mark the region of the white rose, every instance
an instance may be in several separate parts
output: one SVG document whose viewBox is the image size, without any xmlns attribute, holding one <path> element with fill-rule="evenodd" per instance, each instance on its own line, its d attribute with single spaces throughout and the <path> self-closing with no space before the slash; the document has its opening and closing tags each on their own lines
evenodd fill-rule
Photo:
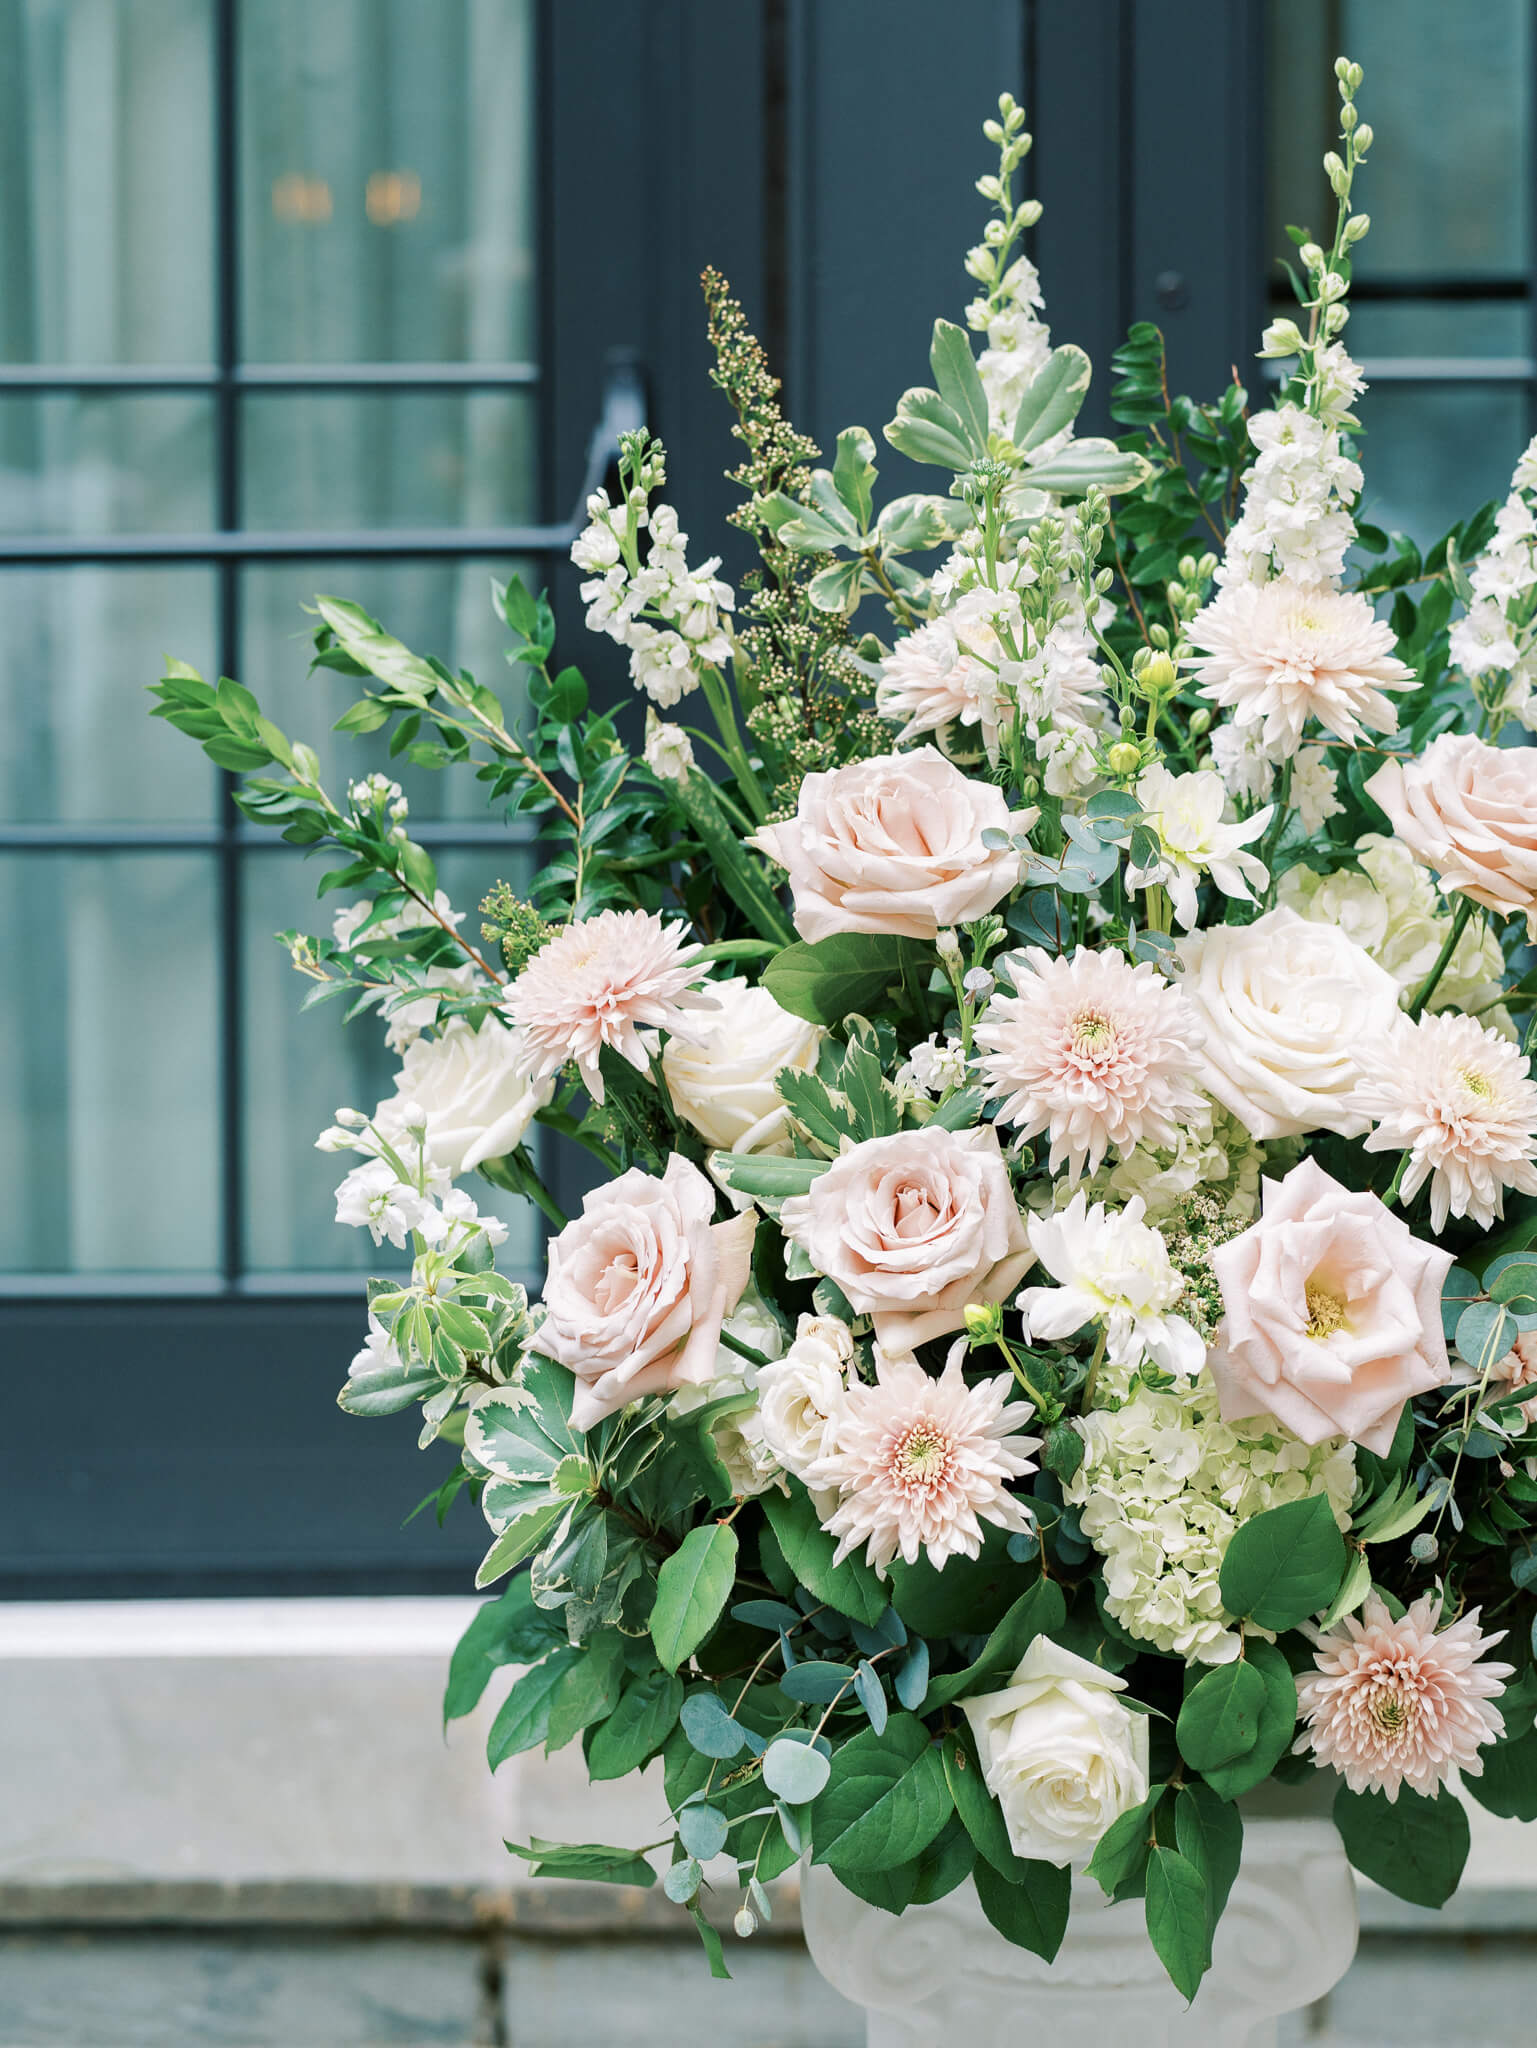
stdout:
<svg viewBox="0 0 1537 2048">
<path fill-rule="evenodd" d="M 1370 1119 L 1352 1104 L 1360 1076 L 1357 1053 L 1386 1034 L 1399 1015 L 1398 983 L 1342 930 L 1303 918 L 1291 909 L 1278 907 L 1246 927 L 1222 926 L 1190 934 L 1181 941 L 1182 988 L 1205 1030 L 1196 1077 L 1202 1087 L 1262 1142 L 1322 1129 L 1355 1138 L 1370 1128 Z"/>
<path fill-rule="evenodd" d="M 521 1143 L 537 1110 L 551 1101 L 555 1078 L 536 1083 L 530 1079 L 535 1062 L 520 1030 L 507 1028 L 490 1016 L 476 1032 L 463 1017 L 451 1019 L 435 1037 L 419 1037 L 406 1049 L 393 1096 L 377 1106 L 374 1122 L 393 1143 L 405 1134 L 407 1104 L 425 1111 L 427 1152 L 432 1161 L 456 1178 L 486 1160 L 501 1158 Z"/>
<path fill-rule="evenodd" d="M 1126 1682 L 1042 1636 L 1033 1641 L 1005 1690 L 959 1702 L 973 1732 L 986 1785 L 1001 1807 L 1011 1847 L 1017 1855 L 1061 1865 L 1088 1858 L 1107 1829 L 1123 1814 L 1141 1803 L 1149 1791 L 1149 1745 L 1147 1717 L 1131 1711 L 1116 1697 Z"/>
<path fill-rule="evenodd" d="M 982 843 L 984 830 L 1017 835 L 1028 831 L 1039 814 L 1034 808 L 1011 813 L 995 785 L 970 779 L 930 745 L 909 752 L 876 757 L 803 779 L 795 818 L 762 827 L 750 843 L 788 869 L 796 929 L 811 942 L 842 932 L 889 934 L 933 942 L 939 930 L 978 919 L 996 906 L 1018 883 L 1021 856 L 1010 844 L 991 848 Z"/>
<path fill-rule="evenodd" d="M 847 1405 L 847 1368 L 855 1353 L 851 1331 L 837 1318 L 801 1315 L 795 1340 L 784 1357 L 758 1370 L 757 1391 L 763 1439 L 782 1467 L 803 1480 L 814 1463 L 835 1451 L 837 1431 Z"/>
<path fill-rule="evenodd" d="M 722 1344 L 716 1355 L 714 1376 L 707 1383 L 683 1385 L 672 1397 L 671 1413 L 682 1416 L 711 1404 L 732 1401 L 709 1419 L 708 1430 L 737 1498 L 755 1497 L 779 1479 L 781 1467 L 764 1435 L 757 1391 L 761 1368 Z M 724 1323 L 723 1331 L 775 1361 L 785 1350 L 784 1328 L 752 1285 Z"/>
<path fill-rule="evenodd" d="M 663 1074 L 675 1109 L 711 1146 L 745 1153 L 789 1149 L 787 1111 L 776 1090 L 775 1076 L 787 1066 L 806 1072 L 814 1066 L 822 1033 L 818 1027 L 783 1010 L 767 989 L 737 978 L 707 984 L 720 1009 L 699 1020 L 697 1042 L 687 1043 L 675 1035 L 668 1039 L 662 1054 Z"/>
</svg>

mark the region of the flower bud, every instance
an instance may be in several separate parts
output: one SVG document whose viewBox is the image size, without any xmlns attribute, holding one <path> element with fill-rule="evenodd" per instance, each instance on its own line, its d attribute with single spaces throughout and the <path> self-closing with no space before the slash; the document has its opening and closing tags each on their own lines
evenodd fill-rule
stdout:
<svg viewBox="0 0 1537 2048">
<path fill-rule="evenodd" d="M 1162 650 L 1155 650 L 1148 657 L 1136 678 L 1144 693 L 1149 697 L 1166 695 L 1178 687 L 1178 673 L 1170 656 Z"/>
<path fill-rule="evenodd" d="M 975 1303 L 967 1305 L 963 1311 L 965 1328 L 968 1338 L 974 1346 L 998 1342 L 1002 1329 L 1003 1305 L 996 1303 Z"/>
<path fill-rule="evenodd" d="M 1348 290 L 1347 281 L 1337 272 L 1328 269 L 1320 278 L 1318 284 L 1318 293 L 1321 300 L 1326 304 L 1334 302 L 1344 297 Z"/>
<path fill-rule="evenodd" d="M 1369 123 L 1362 123 L 1355 132 L 1353 142 L 1357 157 L 1364 157 L 1374 141 L 1374 133 Z"/>
<path fill-rule="evenodd" d="M 1311 271 L 1320 268 L 1325 260 L 1321 247 L 1315 242 L 1309 241 L 1301 245 L 1299 251 L 1300 259 L 1306 268 Z"/>
<path fill-rule="evenodd" d="M 1200 738 L 1210 729 L 1212 722 L 1212 713 L 1208 708 L 1198 708 L 1190 717 L 1188 730 L 1193 738 Z"/>
<path fill-rule="evenodd" d="M 1137 773 L 1141 765 L 1141 748 L 1133 742 L 1121 740 L 1110 747 L 1107 757 L 1107 765 L 1117 778 L 1127 778 Z"/>
<path fill-rule="evenodd" d="M 369 1120 L 364 1113 L 353 1108 L 342 1106 L 334 1112 L 334 1122 L 343 1128 L 354 1130 L 365 1128 Z"/>
<path fill-rule="evenodd" d="M 1261 349 L 1259 353 L 1262 358 L 1279 358 L 1298 354 L 1304 346 L 1303 338 L 1297 324 L 1291 318 L 1282 318 L 1271 322 L 1263 332 Z"/>
<path fill-rule="evenodd" d="M 1349 180 L 1345 165 L 1336 152 L 1328 151 L 1323 158 L 1323 169 L 1336 196 L 1342 196 L 1348 185 Z"/>
<path fill-rule="evenodd" d="M 952 964 L 958 968 L 961 958 L 961 952 L 957 932 L 952 928 L 944 928 L 938 931 L 936 938 L 936 950 L 941 961 L 949 968 Z"/>
<path fill-rule="evenodd" d="M 1430 1563 L 1435 1561 L 1439 1548 L 1436 1537 L 1428 1532 L 1423 1532 L 1415 1536 L 1411 1544 L 1411 1555 L 1417 1563 Z"/>
<path fill-rule="evenodd" d="M 758 1924 L 754 1914 L 744 1905 L 734 1916 L 733 1927 L 736 1934 L 743 1939 L 750 1937 L 756 1930 Z"/>
<path fill-rule="evenodd" d="M 1370 216 L 1364 212 L 1352 215 L 1346 222 L 1345 237 L 1347 244 L 1352 244 L 1364 238 L 1370 227 Z"/>
</svg>

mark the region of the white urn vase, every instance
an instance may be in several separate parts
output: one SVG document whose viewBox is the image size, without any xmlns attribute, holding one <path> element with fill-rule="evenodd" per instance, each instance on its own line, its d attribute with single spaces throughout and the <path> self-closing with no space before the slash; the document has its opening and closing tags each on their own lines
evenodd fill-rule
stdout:
<svg viewBox="0 0 1537 2048">
<path fill-rule="evenodd" d="M 1141 1900 L 1110 1904 L 1094 1881 L 1075 1875 L 1068 1932 L 1052 1964 L 1006 1942 L 986 1920 L 971 1879 L 942 1900 L 893 1916 L 856 1898 L 825 1868 L 802 1867 L 802 1912 L 807 1945 L 819 1973 L 846 1998 L 866 2010 L 868 2048 L 1017 2048 L 1022 2040 L 1050 2042 L 1054 2048 L 1104 2048 L 1107 2042 L 1135 2043 L 1135 2048 L 1274 2048 L 1277 2018 L 1319 1999 L 1343 1977 L 1355 1954 L 1358 1926 L 1353 1878 L 1335 1828 L 1324 1818 L 1247 1816 L 1242 1866 L 1215 1939 L 1213 1966 L 1189 2007 L 1170 1983 L 1146 1935 Z"/>
</svg>

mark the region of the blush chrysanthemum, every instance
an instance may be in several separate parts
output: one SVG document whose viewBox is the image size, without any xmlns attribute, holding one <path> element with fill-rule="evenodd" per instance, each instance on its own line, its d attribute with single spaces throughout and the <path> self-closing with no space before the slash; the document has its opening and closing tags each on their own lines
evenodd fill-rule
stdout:
<svg viewBox="0 0 1537 2048">
<path fill-rule="evenodd" d="M 898 1553 L 911 1565 L 923 1551 L 937 1570 L 953 1555 L 979 1556 L 984 1522 L 1020 1534 L 1032 1527 L 1027 1512 L 1007 1490 L 1007 1482 L 1033 1472 L 1041 1439 L 1017 1433 L 1032 1412 L 1027 1404 L 1009 1401 L 1015 1382 L 1005 1373 L 968 1388 L 961 1368 L 968 1340 L 952 1345 L 943 1374 L 933 1379 L 913 1357 L 876 1350 L 877 1384 L 852 1383 L 837 1427 L 835 1448 L 806 1472 L 810 1487 L 838 1489 L 838 1505 L 824 1526 L 839 1539 L 835 1563 L 863 1545 L 870 1564 L 881 1577 Z"/>
<path fill-rule="evenodd" d="M 1501 1717 L 1486 1704 L 1500 1695 L 1514 1667 L 1480 1659 L 1505 1636 L 1503 1631 L 1487 1636 L 1478 1627 L 1479 1610 L 1475 1608 L 1438 1632 L 1434 1625 L 1438 1596 L 1427 1592 L 1395 1622 L 1381 1598 L 1370 1595 L 1359 1617 L 1351 1614 L 1329 1632 L 1314 1631 L 1316 1669 L 1297 1678 L 1300 1714 L 1306 1725 L 1294 1748 L 1296 1754 L 1312 1753 L 1318 1765 L 1336 1770 L 1354 1792 L 1379 1791 L 1394 1803 L 1402 1783 L 1423 1796 L 1435 1797 L 1454 1769 L 1475 1777 L 1483 1772 L 1479 1750 L 1502 1735 Z"/>
<path fill-rule="evenodd" d="M 1365 728 L 1382 732 L 1396 731 L 1397 713 L 1386 692 L 1412 688 L 1415 673 L 1393 654 L 1394 636 L 1388 624 L 1377 619 L 1368 600 L 1358 594 L 1302 586 L 1284 577 L 1265 584 L 1229 584 L 1191 623 L 1190 638 L 1201 653 L 1190 659 L 1209 701 L 1231 711 L 1239 728 L 1260 725 L 1264 751 L 1274 760 L 1295 755 L 1310 717 L 1341 739 L 1354 742 Z"/>
<path fill-rule="evenodd" d="M 1537 1195 L 1537 1085 L 1530 1077 L 1530 1062 L 1516 1046 L 1467 1015 L 1446 1012 L 1396 1024 L 1378 1060 L 1367 1068 L 1358 1089 L 1358 1106 L 1378 1124 L 1364 1146 L 1368 1152 L 1409 1152 L 1410 1162 L 1400 1187 L 1405 1202 L 1430 1180 L 1432 1228 L 1439 1234 L 1450 1216 L 1466 1216 L 1486 1230 L 1502 1215 L 1505 1189 Z"/>
<path fill-rule="evenodd" d="M 715 1011 L 720 1006 L 711 996 L 690 991 L 703 977 L 698 943 L 690 943 L 687 926 L 639 910 L 607 911 L 565 927 L 533 956 L 503 998 L 504 1009 L 536 1056 L 535 1081 L 554 1074 L 569 1060 L 574 1060 L 594 1101 L 605 1100 L 598 1055 L 606 1044 L 642 1073 L 648 1070 L 648 1055 L 638 1033 L 641 1027 L 663 1028 L 685 1040 L 695 1034 L 689 1012 Z"/>
<path fill-rule="evenodd" d="M 999 1120 L 1015 1126 L 1022 1140 L 1049 1131 L 1051 1174 L 1067 1163 L 1071 1180 L 1098 1169 L 1112 1144 L 1123 1158 L 1141 1141 L 1159 1148 L 1176 1144 L 1179 1122 L 1205 1106 L 1192 1078 L 1202 1037 L 1194 1012 L 1184 995 L 1145 961 L 1134 966 L 1118 952 L 1085 949 L 1055 959 L 1034 946 L 1005 960 L 1017 994 L 995 996 L 975 1029 L 981 1075 L 990 1093 L 1005 1097 Z"/>
</svg>

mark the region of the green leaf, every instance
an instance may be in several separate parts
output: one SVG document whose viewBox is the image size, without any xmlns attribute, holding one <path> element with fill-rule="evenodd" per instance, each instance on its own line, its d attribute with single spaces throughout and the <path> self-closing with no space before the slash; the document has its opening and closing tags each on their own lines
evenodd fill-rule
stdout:
<svg viewBox="0 0 1537 2048">
<path fill-rule="evenodd" d="M 955 415 L 974 455 L 986 454 L 989 433 L 989 414 L 987 400 L 974 359 L 969 333 L 958 326 L 940 319 L 935 322 L 930 353 L 930 365 L 941 398 Z"/>
<path fill-rule="evenodd" d="M 734 1191 L 775 1203 L 806 1193 L 831 1164 L 831 1160 L 790 1158 L 766 1154 L 761 1155 L 715 1152 L 710 1155 L 710 1171 Z"/>
<path fill-rule="evenodd" d="M 835 564 L 817 573 L 807 587 L 807 595 L 814 608 L 827 613 L 852 613 L 858 606 L 864 570 L 863 562 L 856 560 Z"/>
<path fill-rule="evenodd" d="M 551 685 L 548 697 L 542 708 L 542 715 L 552 723 L 564 725 L 570 724 L 581 718 L 588 706 L 588 687 L 580 671 L 572 665 L 559 670 Z"/>
<path fill-rule="evenodd" d="M 958 472 L 969 470 L 974 455 L 966 429 L 957 413 L 933 390 L 917 387 L 905 391 L 899 400 L 896 417 L 882 430 L 889 445 L 918 462 L 942 466 Z"/>
<path fill-rule="evenodd" d="M 444 1722 L 469 1714 L 480 1701 L 493 1670 L 509 1664 L 532 1664 L 544 1656 L 559 1639 L 562 1632 L 554 1615 L 535 1606 L 527 1575 L 518 1577 L 501 1597 L 483 1603 L 459 1640 L 452 1655 L 443 1704 Z"/>
<path fill-rule="evenodd" d="M 1109 1897 L 1115 1894 L 1130 1881 L 1139 1877 L 1148 1858 L 1151 1816 L 1165 1789 L 1162 1784 L 1154 1786 L 1143 1803 L 1119 1816 L 1102 1836 L 1086 1869 L 1086 1875 L 1092 1878 Z"/>
<path fill-rule="evenodd" d="M 892 554 L 931 549 L 955 538 L 961 529 L 965 511 L 951 501 L 927 494 L 908 494 L 889 502 L 878 516 L 876 530 L 884 550 Z"/>
<path fill-rule="evenodd" d="M 579 1662 L 583 1653 L 569 1647 L 556 1650 L 516 1680 L 499 1710 L 487 1737 L 488 1765 L 494 1771 L 505 1759 L 544 1744 L 548 1734 L 553 1701 L 563 1681 Z"/>
<path fill-rule="evenodd" d="M 1179 1713 L 1176 1732 L 1180 1753 L 1193 1768 L 1204 1773 L 1250 1753 L 1258 1740 L 1260 1721 L 1266 1702 L 1266 1684 L 1258 1667 L 1242 1660 L 1209 1669 L 1189 1691 Z"/>
<path fill-rule="evenodd" d="M 684 1682 L 675 1675 L 656 1670 L 634 1679 L 626 1686 L 613 1711 L 592 1736 L 587 1755 L 588 1775 L 592 1781 L 614 1780 L 642 1767 L 661 1747 L 677 1723 L 684 1696 Z"/>
<path fill-rule="evenodd" d="M 951 1730 L 943 1739 L 941 1754 L 949 1789 L 957 1812 L 980 1856 L 999 1874 L 1012 1884 L 1023 1882 L 1030 1864 L 1012 1850 L 1001 1808 L 987 1786 L 969 1731 Z"/>
<path fill-rule="evenodd" d="M 798 941 L 781 950 L 764 970 L 763 982 L 780 1006 L 798 1017 L 826 1026 L 841 1025 L 849 1015 L 877 1013 L 882 1007 L 888 986 L 902 978 L 903 941 L 882 934 L 840 933 L 816 942 Z"/>
<path fill-rule="evenodd" d="M 518 1517 L 496 1538 L 477 1571 L 475 1583 L 478 1590 L 494 1583 L 536 1552 L 569 1509 L 565 1499 L 556 1499 Z"/>
<path fill-rule="evenodd" d="M 1483 1774 L 1475 1776 L 1465 1769 L 1462 1775 L 1463 1788 L 1486 1809 L 1500 1817 L 1530 1822 L 1537 1819 L 1537 1730 L 1528 1725 L 1525 1731 L 1483 1748 L 1479 1754 Z M 1530 1723 L 1530 1706 L 1523 1717 Z"/>
<path fill-rule="evenodd" d="M 1024 1864 L 1026 1874 L 1019 1882 L 1011 1882 L 984 1860 L 976 1863 L 973 1874 L 980 1903 L 989 1922 L 1006 1940 L 1051 1962 L 1057 1954 L 1066 1931 L 1070 1911 L 1071 1871 L 1040 1860 Z"/>
<path fill-rule="evenodd" d="M 830 1759 L 810 1744 L 787 1734 L 770 1743 L 764 1753 L 762 1765 L 763 1780 L 769 1791 L 792 1805 L 803 1805 L 815 1799 L 826 1786 L 831 1772 Z"/>
<path fill-rule="evenodd" d="M 356 604 L 320 595 L 316 600 L 316 608 L 344 651 L 365 670 L 396 690 L 417 698 L 433 696 L 441 685 L 441 678 L 429 663 L 411 652 Z"/>
<path fill-rule="evenodd" d="M 376 731 L 386 723 L 390 715 L 389 707 L 377 698 L 365 696 L 347 709 L 333 724 L 332 730 L 364 734 Z"/>
<path fill-rule="evenodd" d="M 1055 348 L 1025 389 L 1013 426 L 1012 440 L 1022 452 L 1032 451 L 1070 425 L 1080 411 L 1092 379 L 1092 364 L 1085 351 L 1069 343 Z"/>
<path fill-rule="evenodd" d="M 707 1638 L 724 1609 L 735 1580 L 738 1545 L 734 1529 L 723 1523 L 710 1523 L 691 1529 L 676 1552 L 663 1563 L 658 1573 L 656 1598 L 649 1629 L 661 1664 L 671 1673 Z"/>
<path fill-rule="evenodd" d="M 1146 1876 L 1145 1915 L 1148 1935 L 1172 1982 L 1187 2000 L 1193 1999 L 1211 1962 L 1211 1917 L 1206 1884 L 1199 1869 L 1184 1854 L 1157 1846 L 1151 1852 Z"/>
<path fill-rule="evenodd" d="M 1034 487 L 1068 495 L 1081 495 L 1093 486 L 1112 493 L 1136 488 L 1152 474 L 1151 466 L 1140 456 L 1119 450 L 1111 441 L 1086 436 L 1073 441 L 1048 461 L 1025 470 L 1024 481 Z"/>
<path fill-rule="evenodd" d="M 725 1960 L 722 1939 L 718 1931 L 706 1917 L 696 1900 L 689 1909 L 705 1951 L 712 1978 L 730 1981 L 731 1974 Z"/>
<path fill-rule="evenodd" d="M 1393 1804 L 1380 1792 L 1356 1793 L 1341 1785 L 1332 1810 L 1349 1860 L 1360 1871 L 1392 1894 L 1419 1905 L 1438 1909 L 1456 1890 L 1469 1852 L 1470 1828 L 1466 1810 L 1450 1790 L 1431 1800 L 1402 1785 Z"/>
<path fill-rule="evenodd" d="M 1197 1783 L 1181 1787 L 1175 1802 L 1176 1843 L 1179 1850 L 1201 1874 L 1206 1886 L 1213 1934 L 1240 1868 L 1243 1843 L 1243 1822 L 1236 1805 L 1221 1799 L 1208 1785 Z"/>
<path fill-rule="evenodd" d="M 817 1599 L 866 1626 L 873 1626 L 889 1604 L 888 1592 L 869 1565 L 855 1554 L 834 1567 L 832 1560 L 837 1547 L 836 1540 L 822 1529 L 812 1502 L 800 1482 L 791 1480 L 788 1495 L 772 1487 L 760 1498 L 780 1551 L 799 1582 Z"/>
<path fill-rule="evenodd" d="M 1346 1566 L 1346 1548 L 1326 1496 L 1316 1495 L 1266 1511 L 1239 1526 L 1230 1540 L 1221 1567 L 1219 1583 L 1223 1604 L 1232 1615 L 1252 1617 L 1258 1626 L 1280 1634 L 1327 1607 L 1338 1591 Z"/>
<path fill-rule="evenodd" d="M 530 1863 L 532 1877 L 548 1876 L 599 1882 L 649 1886 L 655 1883 L 655 1871 L 638 1852 L 596 1844 L 564 1845 L 533 1837 L 529 1845 L 506 1842 L 507 1850 Z"/>
<path fill-rule="evenodd" d="M 1455 1345 L 1462 1358 L 1478 1372 L 1482 1372 L 1510 1351 L 1518 1334 L 1518 1327 L 1511 1313 L 1499 1301 L 1476 1302 L 1463 1311 L 1456 1324 Z"/>
<path fill-rule="evenodd" d="M 977 1660 L 963 1670 L 932 1679 L 925 1698 L 923 1712 L 932 1713 L 958 1699 L 992 1690 L 1006 1682 L 1037 1635 L 1054 1635 L 1066 1622 L 1066 1601 L 1058 1584 L 1041 1577 L 1014 1602 L 992 1633 Z"/>
<path fill-rule="evenodd" d="M 550 1753 L 558 1750 L 585 1728 L 606 1718 L 618 1703 L 623 1677 L 624 1639 L 615 1632 L 606 1631 L 592 1636 L 581 1652 L 577 1663 L 567 1672 L 552 1698 L 545 1745 Z"/>
<path fill-rule="evenodd" d="M 746 846 L 738 829 L 721 804 L 712 782 L 696 767 L 670 787 L 690 827 L 704 845 L 716 877 L 726 895 L 739 907 L 751 925 L 764 937 L 784 945 L 794 940 L 794 926 L 778 897 L 764 862 Z"/>
<path fill-rule="evenodd" d="M 940 1755 L 917 1718 L 903 1712 L 892 1716 L 882 1736 L 867 1728 L 836 1751 L 828 1785 L 811 1807 L 813 1862 L 857 1870 L 879 1870 L 915 1858 L 936 1837 L 954 1812 Z"/>
<path fill-rule="evenodd" d="M 1267 1779 L 1290 1745 L 1296 1728 L 1297 1696 L 1295 1680 L 1285 1657 L 1275 1645 L 1251 1636 L 1245 1640 L 1245 1662 L 1258 1671 L 1264 1683 L 1265 1699 L 1253 1748 L 1223 1765 L 1208 1767 L 1202 1774 L 1222 1798 L 1232 1800 Z"/>
<path fill-rule="evenodd" d="M 838 434 L 832 477 L 838 496 L 851 515 L 861 533 L 869 528 L 873 501 L 873 486 L 877 473 L 874 463 L 875 447 L 872 438 L 862 426 L 850 426 Z"/>
</svg>

